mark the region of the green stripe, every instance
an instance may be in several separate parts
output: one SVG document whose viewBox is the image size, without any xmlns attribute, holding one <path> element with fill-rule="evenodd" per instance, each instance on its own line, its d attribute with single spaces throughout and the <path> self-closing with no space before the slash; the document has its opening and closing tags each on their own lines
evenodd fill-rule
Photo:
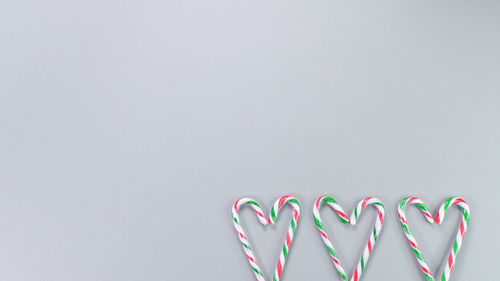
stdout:
<svg viewBox="0 0 500 281">
<path fill-rule="evenodd" d="M 328 196 L 326 197 L 325 197 L 321 200 L 324 202 L 332 203 L 337 204 L 338 204 L 336 200 L 333 198 Z"/>
<path fill-rule="evenodd" d="M 250 204 L 256 206 L 260 208 L 259 204 L 255 201 L 252 200 L 245 203 Z"/>
<path fill-rule="evenodd" d="M 467 212 L 464 208 L 463 212 L 463 216 L 465 220 L 467 225 L 469 224 L 469 220 L 470 216 L 469 212 Z"/>
<path fill-rule="evenodd" d="M 412 249 L 414 253 L 417 258 L 418 259 L 422 261 L 425 261 L 421 253 L 418 249 L 414 248 L 412 248 Z"/>
<path fill-rule="evenodd" d="M 286 200 L 288 201 L 286 202 L 289 202 L 297 204 L 299 207 L 300 205 L 297 199 L 295 198 L 290 198 Z"/>
<path fill-rule="evenodd" d="M 252 250 L 250 246 L 251 245 L 244 244 L 246 243 L 241 242 L 241 243 L 243 246 L 245 248 L 249 250 Z"/>
<path fill-rule="evenodd" d="M 401 221 L 401 225 L 404 231 L 409 234 L 411 235 L 411 233 L 409 229 L 408 225 L 402 222 Z"/>
<path fill-rule="evenodd" d="M 332 256 L 338 259 L 338 257 L 335 251 L 331 247 L 327 246 L 327 249 L 331 256 Z"/>
<path fill-rule="evenodd" d="M 407 201 L 411 198 L 409 197 L 407 197 L 403 199 L 400 203 L 400 208 L 403 210 L 405 210 Z"/>
<path fill-rule="evenodd" d="M 258 269 L 254 267 L 252 267 L 253 271 L 258 274 L 262 276 L 263 276 L 263 273 Z"/>
<path fill-rule="evenodd" d="M 322 230 L 324 230 L 324 226 L 320 220 L 315 216 L 313 216 L 313 218 L 315 222 L 316 226 Z"/>
<path fill-rule="evenodd" d="M 286 242 L 283 246 L 283 252 L 284 258 L 286 258 L 288 254 L 288 251 L 286 247 Z"/>
<path fill-rule="evenodd" d="M 273 208 L 271 210 L 271 215 L 272 221 L 275 221 L 276 219 L 276 214 L 274 209 L 274 205 Z"/>
<path fill-rule="evenodd" d="M 450 198 L 445 201 L 444 208 L 444 213 L 446 213 L 449 208 L 451 201 L 455 198 L 453 197 L 451 198 Z M 445 218 L 441 218 L 442 221 Z M 444 217 L 444 214 L 443 215 Z"/>
<path fill-rule="evenodd" d="M 430 212 L 426 206 L 425 204 L 421 203 L 416 203 L 415 206 L 416 204 L 418 208 L 426 212 Z"/>
</svg>

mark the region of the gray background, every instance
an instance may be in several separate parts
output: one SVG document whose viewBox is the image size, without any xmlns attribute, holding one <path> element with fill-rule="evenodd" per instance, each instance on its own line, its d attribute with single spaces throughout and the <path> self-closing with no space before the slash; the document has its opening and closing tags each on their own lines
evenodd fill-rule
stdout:
<svg viewBox="0 0 500 281">
<path fill-rule="evenodd" d="M 0 2 L 0 280 L 16 281 L 254 280 L 231 224 L 230 205 L 241 196 L 253 196 L 267 210 L 281 194 L 294 194 L 303 205 L 303 213 L 283 280 L 339 280 L 313 224 L 311 210 L 314 199 L 323 194 L 334 195 L 349 213 L 357 201 L 370 194 L 386 203 L 387 222 L 362 280 L 423 280 L 396 219 L 395 206 L 404 195 L 420 195 L 434 210 L 450 195 L 460 195 L 470 202 L 472 210 L 471 225 L 452 280 L 494 280 L 498 209 L 495 198 L 500 182 L 500 78 L 500 2 L 492 0 L 376 0 L 372 1 L 222 0 L 112 1 L 30 0 Z M 414 208 L 408 212 L 411 224 L 434 271 L 447 252 L 459 217 L 454 208 L 443 227 L 431 227 Z M 277 226 L 262 231 L 249 209 L 241 215 L 267 276 L 271 275 L 291 212 L 285 211 Z M 329 210 L 322 211 L 349 273 L 358 259 L 375 212 L 371 210 L 363 215 L 358 228 L 343 227 Z"/>
</svg>

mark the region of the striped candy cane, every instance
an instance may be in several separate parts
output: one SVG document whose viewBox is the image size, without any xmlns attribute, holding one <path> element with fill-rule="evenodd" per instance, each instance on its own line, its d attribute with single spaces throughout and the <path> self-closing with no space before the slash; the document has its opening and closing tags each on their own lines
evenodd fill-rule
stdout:
<svg viewBox="0 0 500 281">
<path fill-rule="evenodd" d="M 348 279 L 347 275 L 322 222 L 320 214 L 320 209 L 323 203 L 327 203 L 336 213 L 340 218 L 343 223 L 354 225 L 356 224 L 359 216 L 367 205 L 373 205 L 377 210 L 377 216 L 373 230 L 370 235 L 367 244 L 351 279 L 351 281 L 358 281 L 361 276 L 370 256 L 377 238 L 381 231 L 383 225 L 385 212 L 384 207 L 381 201 L 375 198 L 369 197 L 364 199 L 359 202 L 349 219 L 348 217 L 341 207 L 334 198 L 327 196 L 322 196 L 317 199 L 313 209 L 313 215 L 316 226 L 327 249 L 334 265 L 342 280 L 347 281 Z"/>
<path fill-rule="evenodd" d="M 256 259 L 246 235 L 241 225 L 239 215 L 239 209 L 246 204 L 252 207 L 257 216 L 258 219 L 262 226 L 266 226 L 268 224 L 274 224 L 281 209 L 287 203 L 291 205 L 293 209 L 293 215 L 291 221 L 279 259 L 277 263 L 275 272 L 273 277 L 273 281 L 280 281 L 285 266 L 285 262 L 289 252 L 290 248 L 299 219 L 300 209 L 299 202 L 294 197 L 288 196 L 281 196 L 275 203 L 271 209 L 269 219 L 267 219 L 259 205 L 255 200 L 248 198 L 242 198 L 236 201 L 232 209 L 233 224 L 248 260 L 249 263 L 253 270 L 255 276 L 258 281 L 266 281 Z"/>
<path fill-rule="evenodd" d="M 462 215 L 459 229 L 452 247 L 442 274 L 441 281 L 448 281 L 450 277 L 457 255 L 460 250 L 469 223 L 470 213 L 469 205 L 462 199 L 457 197 L 452 197 L 446 200 L 441 206 L 434 219 L 425 203 L 417 197 L 407 197 L 401 201 L 398 207 L 398 215 L 401 225 L 409 243 L 416 257 L 418 263 L 425 276 L 428 281 L 435 281 L 433 274 L 425 260 L 416 240 L 411 232 L 405 215 L 406 207 L 410 204 L 415 204 L 424 215 L 428 222 L 432 224 L 435 222 L 436 224 L 440 225 L 450 207 L 457 205 L 462 208 Z"/>
</svg>

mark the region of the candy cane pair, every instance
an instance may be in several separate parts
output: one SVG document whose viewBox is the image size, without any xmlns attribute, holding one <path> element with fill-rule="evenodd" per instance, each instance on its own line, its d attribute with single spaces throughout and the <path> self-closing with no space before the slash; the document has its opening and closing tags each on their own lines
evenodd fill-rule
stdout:
<svg viewBox="0 0 500 281">
<path fill-rule="evenodd" d="M 274 224 L 281 209 L 285 204 L 290 204 L 293 209 L 293 214 L 281 253 L 277 263 L 275 272 L 273 277 L 273 281 L 279 281 L 281 278 L 287 256 L 295 233 L 299 218 L 300 212 L 300 206 L 298 201 L 294 197 L 288 196 L 283 196 L 277 200 L 271 209 L 269 219 L 265 217 L 262 210 L 259 205 L 255 200 L 248 198 L 242 198 L 236 201 L 232 209 L 233 224 L 235 228 L 240 241 L 249 263 L 253 270 L 255 276 L 258 281 L 266 281 L 256 259 L 246 235 L 240 223 L 239 212 L 240 207 L 246 204 L 252 207 L 261 225 L 265 226 L 268 224 Z"/>
<path fill-rule="evenodd" d="M 369 236 L 367 244 L 364 249 L 363 253 L 353 274 L 350 280 L 353 281 L 358 281 L 367 263 L 378 236 L 380 233 L 383 225 L 385 212 L 384 206 L 380 200 L 370 197 L 364 199 L 359 202 L 349 218 L 334 198 L 327 196 L 322 196 L 316 200 L 313 210 L 313 215 L 316 226 L 329 253 L 332 261 L 342 281 L 347 281 L 348 279 L 346 273 L 330 239 L 322 222 L 320 214 L 320 207 L 325 203 L 334 210 L 344 224 L 348 223 L 352 225 L 356 224 L 359 216 L 367 205 L 373 205 L 377 210 L 377 215 L 373 229 Z"/>
<path fill-rule="evenodd" d="M 322 222 L 320 214 L 320 208 L 325 203 L 335 211 L 343 223 L 355 225 L 362 211 L 369 205 L 373 205 L 377 210 L 377 216 L 363 253 L 350 281 L 358 281 L 362 274 L 383 225 L 385 212 L 382 202 L 375 198 L 369 197 L 360 201 L 349 218 L 334 198 L 327 196 L 322 196 L 316 200 L 313 209 L 313 216 L 316 226 L 329 253 L 332 261 L 341 279 L 347 281 L 348 277 Z M 248 198 L 239 199 L 234 205 L 232 211 L 233 223 L 248 260 L 258 281 L 266 281 L 259 267 L 248 240 L 241 226 L 238 213 L 241 206 L 248 204 L 254 209 L 258 219 L 263 226 L 274 223 L 282 206 L 288 203 L 293 207 L 293 215 L 281 254 L 272 281 L 279 281 L 281 277 L 298 222 L 300 211 L 299 201 L 290 196 L 283 196 L 276 201 L 271 210 L 269 220 L 265 217 L 262 210 L 256 201 Z M 425 204 L 419 199 L 415 197 L 409 197 L 402 200 L 398 207 L 398 216 L 405 234 L 414 252 L 418 262 L 428 281 L 435 281 L 433 276 L 423 257 L 415 239 L 411 233 L 405 215 L 406 206 L 411 203 L 416 204 L 430 223 L 440 224 L 449 208 L 455 204 L 462 208 L 462 218 L 459 230 L 447 261 L 447 265 L 443 271 L 441 281 L 448 281 L 458 253 L 460 249 L 469 222 L 470 210 L 466 202 L 458 197 L 453 197 L 445 201 L 434 219 Z"/>
<path fill-rule="evenodd" d="M 428 222 L 432 224 L 435 222 L 436 224 L 440 225 L 450 207 L 457 205 L 462 208 L 462 215 L 459 228 L 456 237 L 449 254 L 441 277 L 441 281 L 448 281 L 455 263 L 457 255 L 460 250 L 469 223 L 470 213 L 470 209 L 467 203 L 463 199 L 456 197 L 452 197 L 446 200 L 440 207 L 438 212 L 434 218 L 430 213 L 428 208 L 424 202 L 418 198 L 414 197 L 407 197 L 401 201 L 398 207 L 398 217 L 404 232 L 413 251 L 420 267 L 428 281 L 435 281 L 434 277 L 424 258 L 416 240 L 411 232 L 405 215 L 406 207 L 410 204 L 415 204 L 424 215 Z"/>
</svg>

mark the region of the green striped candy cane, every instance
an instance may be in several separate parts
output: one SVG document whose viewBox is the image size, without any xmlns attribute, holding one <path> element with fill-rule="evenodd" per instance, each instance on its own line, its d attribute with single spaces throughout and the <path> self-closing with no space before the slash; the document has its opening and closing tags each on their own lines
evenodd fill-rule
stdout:
<svg viewBox="0 0 500 281">
<path fill-rule="evenodd" d="M 419 265 L 427 281 L 435 281 L 433 274 L 424 258 L 421 250 L 415 238 L 412 234 L 405 214 L 407 206 L 411 204 L 415 204 L 421 212 L 422 212 L 429 223 L 433 224 L 434 222 L 439 225 L 441 224 L 450 207 L 457 204 L 462 210 L 462 215 L 458 231 L 456 237 L 449 254 L 446 260 L 446 264 L 441 275 L 441 281 L 448 281 L 455 263 L 458 254 L 462 245 L 465 234 L 469 224 L 470 216 L 470 209 L 468 204 L 462 199 L 458 197 L 452 197 L 446 200 L 441 206 L 435 217 L 432 216 L 427 206 L 423 201 L 416 197 L 407 197 L 402 200 L 398 206 L 398 217 L 404 233 L 407 239 Z"/>
<path fill-rule="evenodd" d="M 334 198 L 327 196 L 322 196 L 317 199 L 313 209 L 313 215 L 316 226 L 327 249 L 331 259 L 342 281 L 348 281 L 347 275 L 343 267 L 339 257 L 322 222 L 320 214 L 320 209 L 323 203 L 325 203 L 331 207 L 339 217 L 343 223 L 354 225 L 356 224 L 359 216 L 367 205 L 373 205 L 377 210 L 377 215 L 373 229 L 370 234 L 369 238 L 359 262 L 351 278 L 351 281 L 358 281 L 361 276 L 371 254 L 377 238 L 381 231 L 383 225 L 385 212 L 384 207 L 381 201 L 375 198 L 369 197 L 362 200 L 358 203 L 349 219 L 346 214 Z"/>
<path fill-rule="evenodd" d="M 239 215 L 239 209 L 245 205 L 249 205 L 254 211 L 258 219 L 262 226 L 275 223 L 280 211 L 284 205 L 289 204 L 293 209 L 293 215 L 290 224 L 280 256 L 276 266 L 275 272 L 273 276 L 273 281 L 278 281 L 281 279 L 285 265 L 286 259 L 289 253 L 298 222 L 300 213 L 300 206 L 298 201 L 294 197 L 288 196 L 281 196 L 275 203 L 271 209 L 269 219 L 267 219 L 259 205 L 255 200 L 248 198 L 242 198 L 236 201 L 232 208 L 232 212 L 233 224 L 246 256 L 255 276 L 258 281 L 266 281 L 256 259 L 246 235 L 241 225 Z"/>
</svg>

